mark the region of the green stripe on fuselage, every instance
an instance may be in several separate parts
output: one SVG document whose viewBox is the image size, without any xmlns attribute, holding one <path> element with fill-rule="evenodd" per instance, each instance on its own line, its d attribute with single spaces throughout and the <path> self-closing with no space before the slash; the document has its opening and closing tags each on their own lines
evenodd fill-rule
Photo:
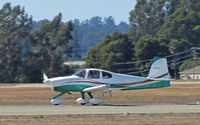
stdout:
<svg viewBox="0 0 200 125">
<path fill-rule="evenodd" d="M 53 90 L 57 92 L 67 92 L 69 91 L 80 92 L 84 89 L 86 88 L 93 87 L 93 86 L 86 85 L 80 84 L 76 84 L 72 85 L 66 85 L 54 87 Z M 140 85 L 141 86 L 127 87 L 120 90 L 127 90 L 142 89 L 147 89 L 156 88 L 169 87 L 170 85 L 170 81 L 161 81 L 157 82 L 148 84 Z M 120 88 L 123 86 L 116 85 L 115 87 L 114 84 L 109 84 L 111 85 L 107 87 L 112 88 Z"/>
<path fill-rule="evenodd" d="M 54 91 L 59 92 L 68 92 L 69 91 L 80 92 L 84 89 L 89 87 L 93 87 L 88 85 L 74 84 L 76 85 L 69 85 L 57 86 L 53 88 Z"/>
<path fill-rule="evenodd" d="M 170 81 L 160 81 L 158 82 L 153 83 L 149 84 L 145 84 L 140 86 L 128 87 L 121 90 L 128 90 L 141 89 L 147 89 L 156 88 L 169 87 L 170 85 Z"/>
</svg>

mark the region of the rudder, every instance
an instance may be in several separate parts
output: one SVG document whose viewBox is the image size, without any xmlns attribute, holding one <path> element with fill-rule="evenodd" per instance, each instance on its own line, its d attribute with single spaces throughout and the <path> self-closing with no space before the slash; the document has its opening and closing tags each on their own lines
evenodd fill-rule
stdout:
<svg viewBox="0 0 200 125">
<path fill-rule="evenodd" d="M 149 72 L 148 77 L 148 78 L 152 79 L 150 78 L 158 78 L 169 79 L 170 75 L 169 74 L 167 62 L 166 58 L 160 57 L 155 56 Z"/>
</svg>

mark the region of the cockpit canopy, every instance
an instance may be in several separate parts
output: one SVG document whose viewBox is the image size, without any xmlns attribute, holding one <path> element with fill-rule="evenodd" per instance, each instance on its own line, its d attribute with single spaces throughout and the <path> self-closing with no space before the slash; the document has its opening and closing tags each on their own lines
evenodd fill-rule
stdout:
<svg viewBox="0 0 200 125">
<path fill-rule="evenodd" d="M 74 73 L 73 75 L 83 78 L 85 78 L 86 72 L 86 71 L 87 70 L 83 69 L 81 70 L 80 70 Z"/>
<path fill-rule="evenodd" d="M 82 78 L 93 79 L 108 79 L 112 78 L 112 74 L 109 72 L 104 70 L 92 69 L 84 69 L 80 70 L 73 74 L 74 75 Z"/>
</svg>

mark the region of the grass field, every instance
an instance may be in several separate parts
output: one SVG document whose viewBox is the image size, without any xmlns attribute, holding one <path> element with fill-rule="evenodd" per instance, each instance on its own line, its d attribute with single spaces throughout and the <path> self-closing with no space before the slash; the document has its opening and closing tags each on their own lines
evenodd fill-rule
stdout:
<svg viewBox="0 0 200 125">
<path fill-rule="evenodd" d="M 0 124 L 3 125 L 21 125 L 25 124 L 34 125 L 199 125 L 200 121 L 200 114 L 131 114 L 129 115 L 118 114 L 114 115 L 76 115 L 48 116 L 15 116 L 9 117 L 3 116 L 5 117 L 0 117 Z"/>
<path fill-rule="evenodd" d="M 28 123 L 32 125 L 40 125 L 38 124 L 47 125 L 61 124 L 66 125 L 72 124 L 83 125 L 102 125 L 100 124 L 108 125 L 112 124 L 117 125 L 128 125 L 132 124 L 141 125 L 183 125 L 196 125 L 200 123 L 200 114 L 176 114 L 173 113 L 169 114 L 127 114 L 105 115 L 68 115 L 46 116 L 0 116 L 0 125 L 19 125 Z M 95 97 L 107 100 L 106 104 L 194 104 L 198 101 L 200 101 L 200 84 L 192 84 L 190 85 L 173 85 L 167 88 L 154 89 L 125 91 L 114 92 L 112 96 L 106 95 L 102 96 L 101 94 L 94 94 Z M 51 97 L 59 93 L 51 91 L 51 88 L 45 88 L 47 87 L 39 88 L 34 87 L 32 88 L 0 88 L 0 106 L 11 105 L 51 105 L 50 101 Z M 75 100 L 80 97 L 80 93 L 72 93 L 72 95 L 65 94 L 60 98 L 67 101 L 61 105 L 70 105 L 68 104 L 78 105 Z M 0 84 L 0 86 L 13 86 L 6 84 Z"/>
<path fill-rule="evenodd" d="M 112 97 L 109 96 L 111 95 L 105 94 L 103 97 L 102 94 L 95 94 L 94 97 L 100 98 L 106 100 L 107 100 L 107 104 L 160 104 L 193 104 L 200 100 L 200 85 L 198 84 L 193 84 L 189 85 L 171 85 L 173 86 L 167 88 L 153 89 L 124 91 L 113 92 Z M 54 92 L 50 89 L 52 88 L 43 87 L 39 88 L 35 87 L 31 88 L 27 88 L 0 88 L 0 105 L 51 105 L 50 101 L 52 96 L 53 96 L 59 93 Z M 66 94 L 65 94 L 60 98 L 66 101 L 63 105 L 73 104 L 77 104 L 76 99 L 80 97 L 80 93 L 72 93 L 72 95 Z M 0 86 L 5 86 L 3 85 L 0 84 Z"/>
</svg>

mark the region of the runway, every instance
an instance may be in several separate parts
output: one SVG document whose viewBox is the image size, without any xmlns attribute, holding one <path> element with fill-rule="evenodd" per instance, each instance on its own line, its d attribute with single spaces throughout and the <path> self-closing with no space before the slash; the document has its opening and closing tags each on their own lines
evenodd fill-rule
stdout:
<svg viewBox="0 0 200 125">
<path fill-rule="evenodd" d="M 82 115 L 86 114 L 90 115 L 99 114 L 119 114 L 142 113 L 146 114 L 150 113 L 186 113 L 184 114 L 191 113 L 200 113 L 200 105 L 193 104 L 189 105 L 170 105 L 166 104 L 160 105 L 148 105 L 144 104 L 142 105 L 112 105 L 92 106 L 88 106 L 68 105 L 64 105 L 56 106 L 52 105 L 36 106 L 0 106 L 0 116 L 9 116 L 28 115 L 78 115 Z"/>
</svg>

